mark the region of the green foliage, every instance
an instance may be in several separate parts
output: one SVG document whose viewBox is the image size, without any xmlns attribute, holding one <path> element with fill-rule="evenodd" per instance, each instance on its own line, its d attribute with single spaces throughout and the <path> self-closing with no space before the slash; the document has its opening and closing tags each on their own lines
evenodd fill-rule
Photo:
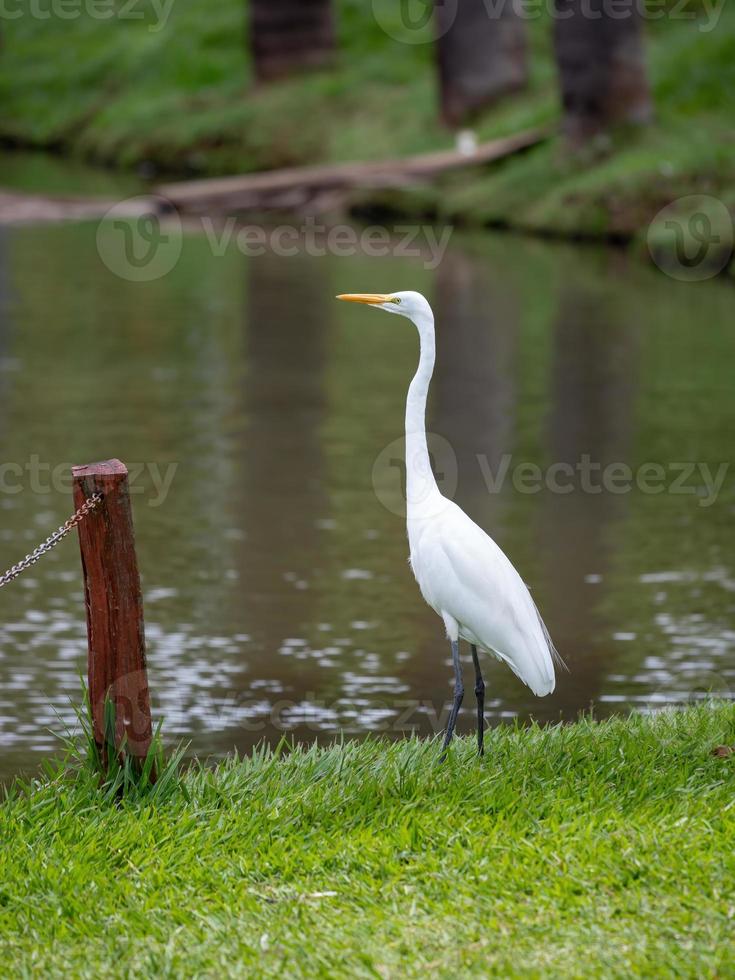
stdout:
<svg viewBox="0 0 735 980">
<path fill-rule="evenodd" d="M 424 44 L 402 43 L 401 15 L 395 0 L 338 0 L 339 54 L 335 67 L 258 88 L 252 83 L 246 38 L 247 6 L 231 0 L 213 6 L 201 0 L 178 0 L 169 7 L 142 0 L 135 7 L 142 19 L 93 20 L 81 4 L 74 19 L 22 17 L 5 21 L 0 66 L 1 137 L 34 145 L 60 147 L 74 154 L 127 168 L 147 162 L 162 171 L 209 173 L 243 172 L 319 162 L 385 158 L 448 146 L 452 139 L 438 120 L 434 59 L 428 26 Z M 735 156 L 731 122 L 735 109 L 735 9 L 715 3 L 649 0 L 648 53 L 656 106 L 656 125 L 639 134 L 622 133 L 591 158 L 571 159 L 556 141 L 484 173 L 466 174 L 433 187 L 420 213 L 439 213 L 467 223 L 505 225 L 555 234 L 629 238 L 645 227 L 660 207 L 675 197 L 699 192 L 731 196 Z M 531 76 L 528 92 L 501 102 L 476 123 L 481 140 L 555 122 L 560 115 L 548 11 L 528 22 Z M 413 214 L 415 195 L 405 194 L 400 205 Z"/>
<path fill-rule="evenodd" d="M 158 20 L 152 0 L 141 0 L 134 8 L 146 15 L 141 19 L 94 20 L 85 13 L 74 19 L 24 17 L 8 21 L 0 63 L 1 135 L 34 144 L 59 145 L 97 160 L 128 166 L 150 160 L 162 169 L 220 172 L 269 168 L 357 154 L 374 156 L 412 144 L 421 149 L 441 137 L 433 110 L 430 45 L 397 45 L 383 31 L 368 6 L 347 0 L 340 5 L 340 58 L 337 70 L 314 73 L 257 89 L 252 86 L 245 33 L 247 6 L 233 0 L 213 6 L 201 0 L 178 0 L 169 6 L 169 17 Z M 401 138 L 394 141 L 402 117 Z M 392 47 L 402 56 L 389 56 Z"/>
<path fill-rule="evenodd" d="M 656 116 L 651 127 L 621 131 L 584 154 L 571 155 L 558 137 L 522 156 L 510 159 L 471 180 L 455 176 L 433 188 L 434 211 L 445 218 L 473 224 L 482 224 L 576 237 L 628 240 L 643 232 L 661 208 L 677 198 L 699 193 L 720 198 L 735 212 L 735 143 L 731 124 L 735 111 L 735 10 L 722 8 L 716 29 L 704 32 L 699 21 L 675 20 L 662 22 L 649 32 L 649 62 Z"/>
<path fill-rule="evenodd" d="M 715 758 L 712 748 L 735 741 L 734 707 L 725 703 L 595 724 L 590 718 L 570 726 L 493 729 L 488 735 L 488 755 L 478 762 L 471 739 L 457 741 L 445 766 L 438 765 L 439 743 L 418 741 L 345 743 L 329 748 L 260 749 L 247 759 L 230 759 L 213 769 L 192 765 L 160 796 L 111 798 L 82 770 L 50 769 L 43 779 L 12 789 L 0 810 L 0 941 L 5 969 L 13 975 L 74 976 L 495 976 L 731 976 L 734 966 L 731 939 L 735 877 L 734 756 Z"/>
<path fill-rule="evenodd" d="M 83 685 L 82 708 L 75 708 L 78 725 L 78 732 L 68 732 L 60 736 L 65 749 L 64 758 L 58 764 L 48 763 L 45 774 L 53 781 L 64 778 L 69 770 L 103 801 L 135 800 L 162 801 L 173 792 L 186 794 L 186 787 L 179 784 L 179 773 L 187 746 L 181 744 L 167 757 L 163 742 L 161 721 L 154 732 L 149 750 L 142 760 L 137 759 L 127 751 L 126 736 L 118 746 L 116 738 L 116 708 L 110 698 L 106 697 L 103 709 L 103 723 L 105 751 L 101 752 L 95 738 L 88 689 Z M 33 784 L 18 782 L 15 788 L 32 793 Z"/>
</svg>

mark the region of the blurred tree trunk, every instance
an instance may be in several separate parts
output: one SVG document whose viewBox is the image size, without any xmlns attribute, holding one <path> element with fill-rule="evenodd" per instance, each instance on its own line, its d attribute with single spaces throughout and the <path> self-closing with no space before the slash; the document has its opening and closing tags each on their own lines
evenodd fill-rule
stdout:
<svg viewBox="0 0 735 980">
<path fill-rule="evenodd" d="M 259 81 L 267 81 L 288 76 L 302 70 L 321 67 L 330 62 L 335 49 L 335 27 L 331 0 L 250 0 L 250 41 L 256 76 Z"/>
<path fill-rule="evenodd" d="M 641 20 L 636 0 L 618 0 L 614 6 L 604 0 L 555 0 L 554 44 L 560 79 L 564 113 L 564 130 L 572 142 L 582 142 L 620 123 L 645 123 L 652 118 L 652 107 L 646 69 Z"/>
<path fill-rule="evenodd" d="M 437 48 L 442 114 L 448 125 L 456 126 L 470 119 L 473 115 L 505 95 L 525 87 L 527 80 L 525 25 L 515 12 L 515 5 L 507 0 L 436 0 Z"/>
</svg>

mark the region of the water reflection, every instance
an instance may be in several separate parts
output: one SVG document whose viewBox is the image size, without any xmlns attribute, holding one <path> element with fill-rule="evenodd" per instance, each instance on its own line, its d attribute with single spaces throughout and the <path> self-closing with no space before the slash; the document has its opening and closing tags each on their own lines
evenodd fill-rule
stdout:
<svg viewBox="0 0 735 980">
<path fill-rule="evenodd" d="M 605 622 L 598 609 L 606 591 L 614 529 L 624 518 L 630 495 L 599 491 L 604 468 L 630 459 L 635 394 L 637 324 L 616 314 L 615 289 L 590 288 L 584 281 L 571 279 L 559 289 L 558 311 L 552 325 L 551 386 L 546 440 L 549 460 L 576 468 L 588 458 L 596 467 L 575 493 L 547 493 L 542 496 L 537 520 L 541 529 L 540 541 L 551 612 L 549 624 L 574 676 L 574 687 L 584 689 L 591 703 L 599 699 L 614 653 L 608 639 L 616 624 Z M 566 713 L 578 707 L 578 700 L 563 676 L 556 696 Z M 557 481 L 563 489 L 572 482 L 566 475 Z"/>
<path fill-rule="evenodd" d="M 449 441 L 457 459 L 460 477 L 456 501 L 475 519 L 490 527 L 501 524 L 502 496 L 488 493 L 486 482 L 489 474 L 500 474 L 504 454 L 514 447 L 518 398 L 518 350 L 521 318 L 518 295 L 503 286 L 499 270 L 458 250 L 448 255 L 437 271 L 435 299 L 437 329 L 437 362 L 433 379 L 431 409 L 432 427 Z"/>
<path fill-rule="evenodd" d="M 374 460 L 401 434 L 405 393 L 418 356 L 415 332 L 405 320 L 335 305 L 333 294 L 350 289 L 418 288 L 431 297 L 438 319 L 438 364 L 429 409 L 431 428 L 450 442 L 457 462 L 457 501 L 503 545 L 528 581 L 571 668 L 552 697 L 539 702 L 501 665 L 488 664 L 488 718 L 570 718 L 594 700 L 600 712 L 666 702 L 709 687 L 726 694 L 735 682 L 735 576 L 732 533 L 733 483 L 728 475 L 716 503 L 702 508 L 698 496 L 673 494 L 520 492 L 512 477 L 516 463 L 576 463 L 585 453 L 598 463 L 686 460 L 729 461 L 733 422 L 731 296 L 720 283 L 682 286 L 609 253 L 486 236 L 459 238 L 433 275 L 409 259 L 245 258 L 234 248 L 215 258 L 202 235 L 188 234 L 177 270 L 159 281 L 138 286 L 115 278 L 96 257 L 94 226 L 5 230 L 0 236 L 0 441 L 3 462 L 25 465 L 33 454 L 50 467 L 112 455 L 176 472 L 164 504 L 157 506 L 149 467 L 134 502 L 146 606 L 152 687 L 171 734 L 190 736 L 197 754 L 219 754 L 291 731 L 303 739 L 370 730 L 431 732 L 440 726 L 452 679 L 441 623 L 423 603 L 410 573 L 402 517 L 372 489 Z M 33 764 L 54 745 L 46 729 L 69 719 L 85 654 L 84 619 L 76 545 L 68 542 L 0 596 L 0 777 Z M 5 568 L 66 517 L 71 495 L 62 487 L 34 491 L 24 470 L 21 492 L 0 492 L 0 563 Z M 487 488 L 509 454 L 510 470 L 496 493 Z M 460 726 L 473 723 L 470 696 Z"/>
<path fill-rule="evenodd" d="M 334 311 L 326 269 L 300 259 L 281 260 L 271 255 L 254 259 L 247 268 L 248 294 L 244 321 L 247 367 L 242 383 L 243 415 L 246 421 L 239 447 L 242 471 L 241 520 L 243 545 L 239 553 L 240 601 L 247 604 L 251 655 L 247 658 L 248 682 L 260 721 L 268 723 L 269 695 L 278 694 L 293 700 L 309 688 L 308 642 L 320 580 L 323 575 L 324 538 L 330 526 L 330 511 L 324 469 L 324 449 L 321 430 L 327 406 L 324 379 L 328 343 Z"/>
</svg>

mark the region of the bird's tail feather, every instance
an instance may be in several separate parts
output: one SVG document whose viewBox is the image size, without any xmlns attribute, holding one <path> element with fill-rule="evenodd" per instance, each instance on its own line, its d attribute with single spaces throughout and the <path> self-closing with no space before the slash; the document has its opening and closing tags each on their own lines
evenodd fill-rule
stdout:
<svg viewBox="0 0 735 980">
<path fill-rule="evenodd" d="M 543 619 L 534 601 L 534 608 L 541 628 L 552 658 L 552 662 L 559 668 L 569 672 L 569 667 L 559 653 L 554 643 Z"/>
</svg>

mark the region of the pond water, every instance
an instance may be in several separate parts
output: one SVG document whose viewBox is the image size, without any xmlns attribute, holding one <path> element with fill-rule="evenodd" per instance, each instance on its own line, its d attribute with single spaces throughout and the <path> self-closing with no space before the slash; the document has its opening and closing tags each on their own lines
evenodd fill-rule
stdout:
<svg viewBox="0 0 735 980">
<path fill-rule="evenodd" d="M 725 283 L 679 284 L 621 252 L 537 242 L 503 235 L 453 235 L 442 261 L 432 270 L 428 256 L 306 254 L 244 254 L 234 237 L 220 248 L 196 223 L 185 229 L 175 268 L 154 281 L 134 283 L 101 259 L 96 223 L 0 229 L 0 571 L 17 560 L 68 516 L 71 499 L 64 477 L 70 465 L 118 455 L 136 471 L 133 500 L 143 583 L 153 704 L 171 739 L 187 738 L 197 756 L 216 756 L 288 734 L 307 741 L 377 731 L 393 736 L 439 729 L 451 694 L 452 672 L 442 624 L 422 602 L 408 566 L 402 507 L 401 433 L 405 393 L 417 359 L 416 332 L 406 320 L 334 302 L 336 292 L 415 288 L 427 294 L 437 314 L 438 360 L 428 411 L 442 487 L 498 540 L 527 580 L 570 671 L 560 675 L 555 694 L 539 701 L 505 668 L 487 660 L 488 721 L 570 719 L 593 704 L 598 715 L 652 707 L 713 693 L 729 697 L 735 683 L 735 475 L 730 464 L 735 427 L 733 289 Z M 0 595 L 0 778 L 32 769 L 57 746 L 53 732 L 72 722 L 87 651 L 78 548 L 72 537 Z M 459 730 L 472 728 L 475 702 L 469 684 Z"/>
</svg>

